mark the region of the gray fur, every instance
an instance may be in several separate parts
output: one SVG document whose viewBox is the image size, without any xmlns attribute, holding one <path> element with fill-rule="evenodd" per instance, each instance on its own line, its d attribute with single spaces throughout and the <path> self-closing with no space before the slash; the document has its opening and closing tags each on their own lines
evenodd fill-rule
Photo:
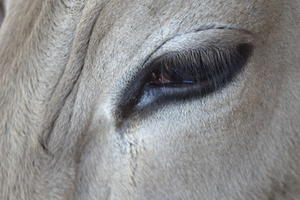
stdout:
<svg viewBox="0 0 300 200">
<path fill-rule="evenodd" d="M 56 200 L 143 199 L 264 200 L 300 200 L 300 66 L 300 30 L 300 2 L 296 0 L 279 1 L 275 0 L 227 1 L 221 0 L 55 0 L 4 0 L 5 15 L 0 31 L 0 200 L 34 200 L 43 199 Z M 144 62 L 170 51 L 189 48 L 199 45 L 225 45 L 246 41 L 254 44 L 254 52 L 244 72 L 232 83 L 222 90 L 205 97 L 185 102 L 180 101 L 168 104 L 155 110 L 149 115 L 138 114 L 126 120 L 123 127 L 116 127 L 118 118 L 114 114 L 117 108 L 117 101 L 124 88 Z M 221 26 L 226 28 L 196 31 L 202 27 Z"/>
</svg>

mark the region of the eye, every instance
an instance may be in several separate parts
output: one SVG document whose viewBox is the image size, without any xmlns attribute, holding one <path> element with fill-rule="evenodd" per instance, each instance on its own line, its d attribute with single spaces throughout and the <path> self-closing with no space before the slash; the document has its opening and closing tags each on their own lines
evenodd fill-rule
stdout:
<svg viewBox="0 0 300 200">
<path fill-rule="evenodd" d="M 171 52 L 156 59 L 145 67 L 145 70 L 143 70 L 137 74 L 126 90 L 121 101 L 122 117 L 126 116 L 134 111 L 141 110 L 152 106 L 156 106 L 174 101 L 186 100 L 190 98 L 202 97 L 219 89 L 225 86 L 242 70 L 251 54 L 252 50 L 252 45 L 247 43 L 237 44 L 237 45 L 225 48 L 222 48 L 214 46 L 183 51 L 184 52 Z"/>
</svg>

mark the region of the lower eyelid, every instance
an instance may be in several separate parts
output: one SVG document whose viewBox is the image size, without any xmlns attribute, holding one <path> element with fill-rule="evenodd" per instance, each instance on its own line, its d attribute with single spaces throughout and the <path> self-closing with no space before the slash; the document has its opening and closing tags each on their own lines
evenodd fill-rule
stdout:
<svg viewBox="0 0 300 200">
<path fill-rule="evenodd" d="M 176 96 L 179 97 L 185 97 L 189 92 L 194 91 L 199 93 L 209 84 L 182 84 L 181 86 L 175 87 L 161 86 L 163 87 L 154 87 L 145 89 L 144 92 L 140 98 L 139 102 L 136 106 L 137 110 L 164 97 L 171 97 L 176 100 Z"/>
</svg>

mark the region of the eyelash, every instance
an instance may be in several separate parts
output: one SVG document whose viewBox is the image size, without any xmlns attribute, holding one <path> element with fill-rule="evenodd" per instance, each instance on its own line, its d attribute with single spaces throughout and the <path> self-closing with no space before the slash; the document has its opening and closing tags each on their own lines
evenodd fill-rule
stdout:
<svg viewBox="0 0 300 200">
<path fill-rule="evenodd" d="M 244 43 L 228 48 L 217 48 L 219 47 L 202 48 L 180 52 L 171 52 L 156 59 L 148 65 L 145 66 L 145 69 L 138 73 L 136 77 L 124 94 L 120 104 L 123 118 L 135 109 L 141 109 L 155 102 L 161 103 L 176 99 L 186 99 L 197 96 L 204 96 L 223 87 L 233 79 L 239 71 L 240 72 L 250 56 L 253 48 L 251 44 Z M 173 85 L 169 83 L 158 85 L 150 81 L 154 73 L 159 73 L 163 66 L 173 66 L 173 70 L 177 70 L 178 73 L 182 72 L 183 76 L 188 74 L 193 79 L 192 82 L 183 83 L 183 82 Z M 147 96 L 149 97 L 147 101 Z"/>
</svg>

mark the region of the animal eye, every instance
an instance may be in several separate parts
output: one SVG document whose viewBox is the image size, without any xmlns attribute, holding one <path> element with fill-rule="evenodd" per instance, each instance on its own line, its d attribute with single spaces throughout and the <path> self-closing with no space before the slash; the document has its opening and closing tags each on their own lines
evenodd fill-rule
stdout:
<svg viewBox="0 0 300 200">
<path fill-rule="evenodd" d="M 202 97 L 223 87 L 230 82 L 243 67 L 246 63 L 248 58 L 251 54 L 252 50 L 252 44 L 243 43 L 238 45 L 226 48 L 221 48 L 215 47 L 194 49 L 181 52 L 171 52 L 156 59 L 151 63 L 145 67 L 146 69 L 137 74 L 133 81 L 125 91 L 121 104 L 123 116 L 135 110 L 143 109 L 152 105 L 158 105 L 170 102 L 176 100 L 176 101 L 196 97 Z"/>
</svg>

